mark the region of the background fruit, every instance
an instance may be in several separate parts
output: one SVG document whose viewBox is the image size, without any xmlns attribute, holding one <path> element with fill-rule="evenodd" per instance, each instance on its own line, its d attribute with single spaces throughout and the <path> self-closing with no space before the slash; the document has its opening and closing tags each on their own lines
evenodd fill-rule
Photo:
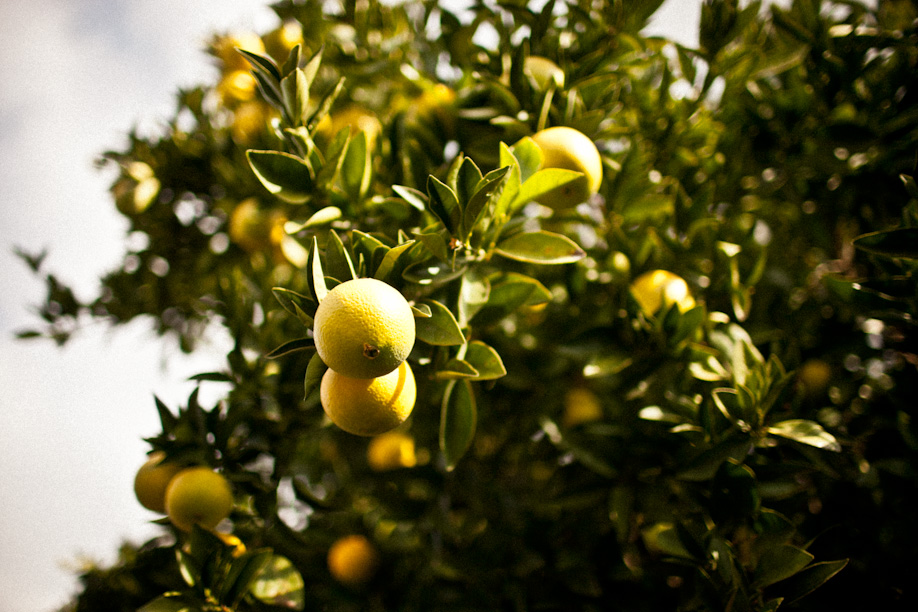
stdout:
<svg viewBox="0 0 918 612">
<path fill-rule="evenodd" d="M 166 454 L 161 451 L 154 451 L 137 472 L 134 482 L 134 491 L 139 502 L 147 509 L 160 513 L 165 513 L 165 496 L 166 490 L 172 478 L 182 470 L 183 466 L 175 463 L 163 462 Z"/>
<path fill-rule="evenodd" d="M 370 468 L 377 472 L 403 468 L 415 467 L 417 461 L 414 438 L 402 432 L 388 432 L 373 438 L 368 445 L 367 458 Z"/>
<path fill-rule="evenodd" d="M 386 432 L 396 427 L 406 420 L 412 411 L 416 400 L 416 385 L 414 375 L 407 361 L 404 361 L 394 372 L 372 379 L 357 379 L 344 376 L 331 369 L 327 370 L 323 376 L 320 389 L 321 401 L 324 410 L 331 420 L 343 430 L 356 435 L 371 436 Z"/>
<path fill-rule="evenodd" d="M 565 396 L 564 401 L 564 410 L 562 422 L 566 427 L 570 427 L 589 422 L 600 420 L 603 416 L 603 412 L 601 404 L 597 395 L 588 389 L 581 387 L 576 387 L 569 390 Z"/>
<path fill-rule="evenodd" d="M 535 133 L 532 138 L 541 149 L 544 155 L 542 168 L 560 168 L 581 172 L 585 175 L 538 198 L 540 203 L 556 210 L 566 209 L 585 201 L 593 194 L 597 192 L 602 181 L 603 172 L 601 156 L 593 141 L 580 131 L 566 126 L 555 126 Z"/>
<path fill-rule="evenodd" d="M 317 352 L 327 366 L 344 376 L 355 378 L 374 378 L 391 372 L 406 359 L 414 345 L 416 335 L 414 318 L 410 305 L 398 290 L 384 282 L 370 278 L 361 278 L 348 281 L 333 288 L 319 304 L 314 319 L 314 336 Z"/>
<path fill-rule="evenodd" d="M 343 537 L 335 541 L 330 548 L 327 557 L 328 568 L 333 577 L 342 584 L 353 587 L 358 587 L 368 582 L 376 572 L 379 562 L 378 552 L 371 542 L 364 536 L 355 534 Z"/>
<path fill-rule="evenodd" d="M 553 61 L 547 58 L 540 56 L 528 56 L 524 61 L 523 71 L 535 81 L 537 86 L 540 90 L 544 90 L 553 85 L 558 88 L 564 88 L 565 76 L 564 71 Z"/>
<path fill-rule="evenodd" d="M 195 524 L 207 529 L 212 529 L 221 521 L 229 516 L 233 505 L 233 497 L 231 487 L 224 476 L 207 467 L 201 466 L 185 469 L 173 478 L 166 491 L 165 502 L 166 511 L 171 522 L 181 530 L 190 531 Z"/>
<path fill-rule="evenodd" d="M 630 287 L 631 294 L 639 304 L 643 312 L 648 316 L 654 315 L 663 308 L 668 308 L 675 304 L 681 312 L 686 312 L 695 306 L 695 301 L 691 294 L 686 281 L 677 275 L 667 270 L 654 270 L 642 274 L 633 281 Z"/>
</svg>

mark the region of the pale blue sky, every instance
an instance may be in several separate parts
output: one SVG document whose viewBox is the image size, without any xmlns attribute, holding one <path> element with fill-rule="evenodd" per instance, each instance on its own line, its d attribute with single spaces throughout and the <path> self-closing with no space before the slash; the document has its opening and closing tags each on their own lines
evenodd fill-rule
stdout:
<svg viewBox="0 0 918 612">
<path fill-rule="evenodd" d="M 121 263 L 125 226 L 106 193 L 112 177 L 93 168 L 93 161 L 103 150 L 122 147 L 129 128 L 154 129 L 171 111 L 176 88 L 211 79 L 214 70 L 201 49 L 210 32 L 250 26 L 263 31 L 274 23 L 272 11 L 252 0 L 160 0 L 140 2 L 109 0 L 31 0 L 0 3 L 0 293 L 0 543 L 0 612 L 48 612 L 64 604 L 78 587 L 72 568 L 82 556 L 111 563 L 121 540 L 143 541 L 159 532 L 132 496 L 132 478 L 147 448 L 141 438 L 157 433 L 154 393 L 173 407 L 184 401 L 192 387 L 183 381 L 191 374 L 220 367 L 223 353 L 219 337 L 214 351 L 188 358 L 168 349 L 142 321 L 114 331 L 96 323 L 62 350 L 46 342 L 15 342 L 12 333 L 34 321 L 27 308 L 41 299 L 44 288 L 11 253 L 15 245 L 33 251 L 49 248 L 48 267 L 85 297 L 91 297 L 101 275 Z M 652 30 L 691 45 L 695 39 L 701 0 L 668 0 Z"/>
</svg>

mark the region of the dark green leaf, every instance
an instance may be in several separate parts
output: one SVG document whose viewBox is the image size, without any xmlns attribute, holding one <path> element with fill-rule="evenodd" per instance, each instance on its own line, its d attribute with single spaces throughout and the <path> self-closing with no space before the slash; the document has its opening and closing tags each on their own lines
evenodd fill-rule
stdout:
<svg viewBox="0 0 918 612">
<path fill-rule="evenodd" d="M 394 282 L 396 278 L 401 278 L 401 274 L 407 266 L 412 260 L 410 252 L 417 244 L 414 240 L 411 240 L 392 248 L 387 252 L 382 261 L 374 273 L 374 278 L 390 283 Z"/>
<path fill-rule="evenodd" d="M 233 560 L 221 585 L 220 599 L 235 608 L 242 597 L 252 588 L 254 595 L 254 590 L 257 585 L 253 582 L 258 574 L 264 570 L 272 559 L 272 552 L 267 549 L 248 551 L 238 558 Z"/>
<path fill-rule="evenodd" d="M 460 277 L 467 272 L 467 267 L 463 265 L 459 265 L 454 268 L 448 263 L 442 262 L 420 261 L 410 265 L 403 271 L 402 276 L 405 280 L 422 285 L 433 285 L 445 283 Z"/>
<path fill-rule="evenodd" d="M 432 175 L 428 179 L 428 202 L 431 212 L 439 218 L 449 232 L 454 235 L 458 232 L 462 213 L 457 196 L 453 190 L 447 185 Z"/>
<path fill-rule="evenodd" d="M 202 373 L 189 377 L 188 381 L 193 381 L 200 382 L 204 381 L 215 382 L 226 382 L 231 383 L 236 380 L 229 374 L 222 372 L 209 372 L 207 373 Z"/>
<path fill-rule="evenodd" d="M 463 215 L 463 223 L 464 233 L 463 240 L 467 240 L 469 235 L 475 228 L 484 211 L 488 209 L 488 205 L 501 193 L 499 189 L 510 168 L 505 166 L 492 171 L 482 178 L 475 187 L 472 194 L 468 200 Z"/>
<path fill-rule="evenodd" d="M 719 468 L 727 459 L 742 460 L 746 456 L 752 447 L 752 443 L 749 439 L 730 437 L 701 453 L 693 459 L 683 468 L 676 473 L 677 478 L 692 481 L 703 481 L 712 479 Z"/>
<path fill-rule="evenodd" d="M 309 297 L 282 287 L 274 287 L 272 291 L 275 297 L 284 309 L 290 313 L 296 316 L 308 327 L 312 325 L 312 319 L 318 305 L 314 300 Z"/>
<path fill-rule="evenodd" d="M 257 178 L 268 191 L 284 201 L 297 204 L 307 201 L 313 193 L 313 181 L 309 167 L 304 160 L 291 154 L 275 151 L 248 150 L 246 155 L 250 165 Z"/>
<path fill-rule="evenodd" d="M 203 609 L 200 603 L 194 601 L 179 593 L 167 593 L 151 601 L 138 609 L 138 612 L 199 612 Z"/>
<path fill-rule="evenodd" d="M 434 300 L 425 300 L 421 303 L 431 308 L 431 318 L 415 318 L 417 339 L 432 345 L 444 346 L 459 345 L 465 343 L 465 337 L 457 321 L 449 309 L 441 303 Z"/>
<path fill-rule="evenodd" d="M 576 262 L 585 257 L 585 253 L 575 242 L 563 235 L 541 230 L 539 231 L 514 235 L 498 244 L 495 252 L 505 257 L 519 261 L 540 264 L 563 264 Z"/>
<path fill-rule="evenodd" d="M 847 558 L 840 560 L 821 562 L 813 564 L 776 586 L 784 595 L 789 604 L 802 598 L 821 586 L 844 568 L 848 562 Z"/>
<path fill-rule="evenodd" d="M 794 575 L 811 563 L 814 558 L 812 554 L 800 548 L 786 544 L 772 546 L 764 550 L 755 569 L 753 584 L 759 588 L 768 586 Z"/>
<path fill-rule="evenodd" d="M 894 230 L 880 231 L 862 235 L 854 239 L 853 243 L 855 247 L 871 254 L 894 258 L 913 259 L 918 259 L 918 228 L 903 228 Z"/>
<path fill-rule="evenodd" d="M 306 369 L 304 381 L 304 398 L 308 398 L 311 394 L 319 388 L 322 378 L 328 368 L 316 352 L 311 358 Z"/>
<path fill-rule="evenodd" d="M 154 396 L 155 404 L 158 412 L 162 427 L 164 433 L 172 432 L 177 422 L 177 418 L 175 416 L 169 409 L 158 397 Z"/>
<path fill-rule="evenodd" d="M 475 189 L 483 178 L 483 176 L 480 170 L 473 160 L 467 157 L 463 157 L 456 174 L 455 188 L 455 192 L 461 208 L 465 206 L 475 192 Z"/>
<path fill-rule="evenodd" d="M 243 55 L 252 65 L 255 70 L 262 73 L 266 76 L 270 77 L 274 82 L 281 82 L 281 73 L 275 61 L 270 57 L 239 48 L 236 50 Z"/>
<path fill-rule="evenodd" d="M 343 282 L 358 278 L 349 253 L 337 233 L 332 230 L 329 232 L 329 236 L 325 246 L 325 257 L 326 271 L 328 275 Z"/>
<path fill-rule="evenodd" d="M 293 353 L 307 350 L 311 350 L 315 348 L 315 342 L 310 338 L 301 338 L 286 342 L 269 352 L 265 357 L 269 359 L 273 359 Z"/>
<path fill-rule="evenodd" d="M 470 383 L 465 380 L 451 381 L 446 389 L 442 403 L 439 440 L 440 447 L 445 457 L 447 469 L 451 471 L 468 449 L 474 437 L 477 420 L 477 409 L 474 394 Z"/>
</svg>

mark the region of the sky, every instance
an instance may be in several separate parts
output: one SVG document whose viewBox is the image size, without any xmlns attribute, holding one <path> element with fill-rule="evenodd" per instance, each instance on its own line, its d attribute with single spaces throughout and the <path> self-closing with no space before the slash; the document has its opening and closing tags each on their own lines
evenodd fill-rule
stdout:
<svg viewBox="0 0 918 612">
<path fill-rule="evenodd" d="M 61 607 L 80 589 L 75 574 L 85 559 L 111 565 L 123 540 L 141 544 L 161 531 L 149 521 L 157 517 L 135 502 L 132 480 L 149 447 L 142 439 L 159 432 L 153 394 L 173 408 L 184 403 L 194 384 L 185 381 L 192 374 L 221 368 L 229 340 L 217 334 L 206 349 L 192 356 L 182 355 L 141 320 L 115 329 L 100 323 L 91 324 L 62 349 L 48 341 L 17 341 L 14 333 L 38 321 L 30 309 L 42 299 L 45 287 L 12 252 L 18 247 L 30 253 L 47 249 L 46 268 L 73 287 L 81 298 L 93 298 L 101 275 L 118 266 L 125 251 L 126 221 L 117 213 L 107 191 L 113 177 L 93 165 L 103 150 L 124 148 L 131 128 L 153 135 L 170 116 L 176 89 L 214 80 L 216 70 L 202 49 L 211 32 L 241 29 L 267 30 L 277 22 L 268 5 L 252 0 L 159 0 L 144 2 L 109 0 L 0 0 L 0 543 L 0 612 L 50 612 Z M 694 45 L 702 0 L 667 0 L 646 33 L 663 34 L 686 44 Z"/>
</svg>

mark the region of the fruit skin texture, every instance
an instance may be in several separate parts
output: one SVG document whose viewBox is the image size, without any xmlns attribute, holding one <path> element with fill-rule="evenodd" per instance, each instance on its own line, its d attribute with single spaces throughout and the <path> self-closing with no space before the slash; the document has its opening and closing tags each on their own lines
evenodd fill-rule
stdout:
<svg viewBox="0 0 918 612">
<path fill-rule="evenodd" d="M 149 455 L 148 459 L 137 472 L 134 482 L 134 492 L 141 505 L 150 510 L 163 514 L 165 513 L 165 494 L 170 481 L 184 468 L 180 464 L 164 462 L 165 454 L 161 451 L 155 451 Z"/>
<path fill-rule="evenodd" d="M 587 200 L 591 195 L 597 192 L 602 181 L 603 171 L 601 155 L 591 139 L 576 129 L 564 126 L 557 126 L 542 130 L 534 134 L 531 138 L 540 148 L 543 154 L 542 168 L 559 168 L 581 172 L 585 175 L 538 198 L 539 203 L 556 210 L 567 209 Z"/>
<path fill-rule="evenodd" d="M 413 373 L 406 360 L 394 371 L 386 375 L 372 379 L 357 379 L 344 376 L 331 369 L 327 370 L 323 376 L 320 387 L 320 395 L 321 403 L 326 414 L 339 428 L 354 435 L 373 436 L 387 432 L 404 422 L 413 410 L 416 398 L 416 385 Z"/>
<path fill-rule="evenodd" d="M 186 468 L 173 478 L 166 491 L 165 504 L 168 517 L 175 526 L 184 531 L 190 531 L 195 524 L 205 529 L 211 530 L 221 521 L 230 515 L 233 505 L 233 497 L 230 485 L 224 476 L 205 466 Z"/>
<path fill-rule="evenodd" d="M 376 549 L 370 541 L 364 536 L 355 534 L 343 537 L 335 541 L 330 548 L 327 557 L 327 564 L 330 572 L 335 579 L 346 586 L 357 587 L 364 585 L 372 578 L 376 571 L 379 563 L 379 557 Z"/>
<path fill-rule="evenodd" d="M 314 338 L 317 351 L 321 359 L 329 368 L 346 377 L 370 379 L 385 375 L 395 370 L 408 356 L 414 346 L 416 334 L 414 318 L 410 305 L 397 289 L 381 281 L 370 278 L 361 278 L 344 282 L 330 290 L 319 305 L 314 318 Z"/>
<path fill-rule="evenodd" d="M 686 281 L 677 275 L 666 270 L 654 270 L 642 274 L 633 281 L 630 288 L 631 293 L 647 316 L 652 316 L 662 309 L 667 309 L 675 304 L 681 312 L 685 312 L 694 307 L 696 303 L 690 292 Z"/>
<path fill-rule="evenodd" d="M 367 461 L 372 470 L 380 472 L 403 468 L 414 467 L 417 463 L 414 439 L 406 434 L 399 432 L 388 432 L 375 437 L 370 441 L 367 451 Z"/>
</svg>

